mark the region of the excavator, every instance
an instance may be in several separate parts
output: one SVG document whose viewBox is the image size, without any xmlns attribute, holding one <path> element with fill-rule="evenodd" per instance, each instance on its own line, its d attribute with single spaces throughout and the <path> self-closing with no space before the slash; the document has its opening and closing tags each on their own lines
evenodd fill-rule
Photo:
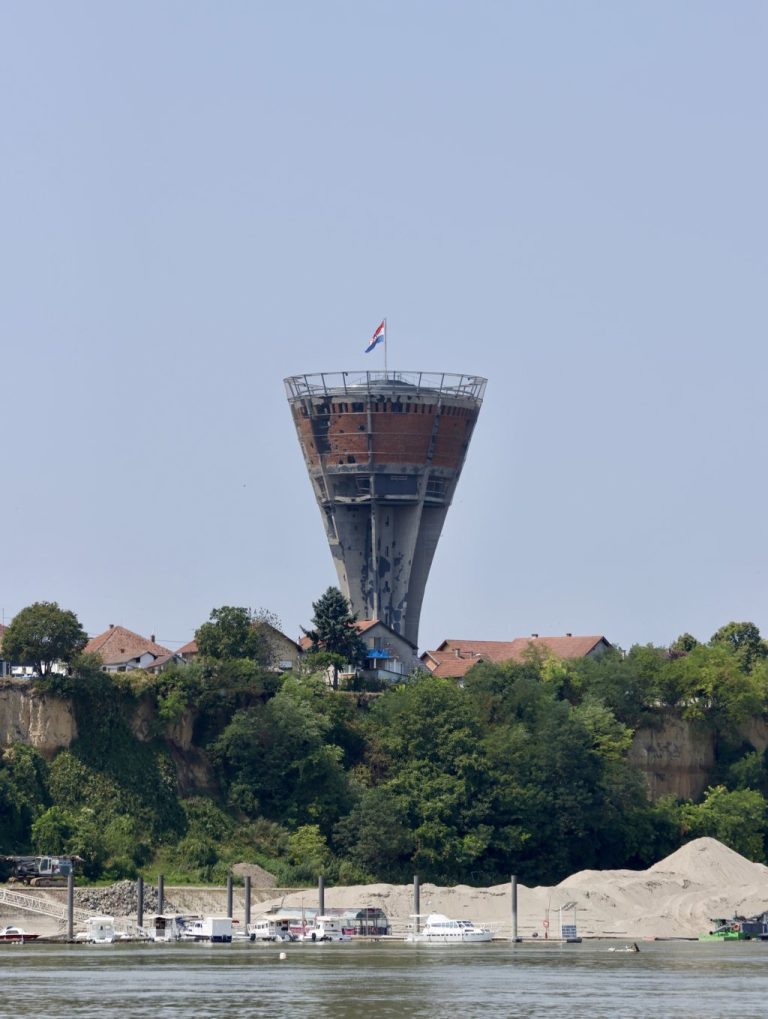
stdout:
<svg viewBox="0 0 768 1019">
<path fill-rule="evenodd" d="M 7 880 L 7 884 L 22 884 L 34 887 L 66 887 L 69 875 L 75 872 L 76 864 L 83 861 L 77 856 L 2 856 L 0 859 L 9 867 L 11 872 Z"/>
</svg>

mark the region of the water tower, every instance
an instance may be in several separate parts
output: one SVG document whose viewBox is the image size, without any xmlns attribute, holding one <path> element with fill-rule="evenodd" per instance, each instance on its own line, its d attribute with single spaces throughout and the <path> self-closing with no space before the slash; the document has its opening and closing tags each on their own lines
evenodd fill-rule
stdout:
<svg viewBox="0 0 768 1019">
<path fill-rule="evenodd" d="M 425 586 L 442 527 L 456 487 L 483 398 L 486 380 L 475 375 L 393 371 L 383 372 L 344 372 L 291 376 L 285 382 L 289 404 L 338 575 L 340 587 L 360 619 L 379 619 L 416 646 Z"/>
</svg>

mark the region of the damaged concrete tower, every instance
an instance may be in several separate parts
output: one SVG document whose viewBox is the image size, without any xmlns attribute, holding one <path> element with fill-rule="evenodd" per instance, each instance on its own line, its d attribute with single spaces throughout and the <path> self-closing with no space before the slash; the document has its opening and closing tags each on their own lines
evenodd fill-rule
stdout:
<svg viewBox="0 0 768 1019">
<path fill-rule="evenodd" d="M 420 612 L 427 578 L 446 514 L 452 499 L 483 398 L 486 379 L 477 376 L 391 371 L 387 372 L 347 372 L 292 376 L 285 380 L 288 399 L 338 575 L 340 587 L 360 619 L 380 619 L 417 647 Z"/>
</svg>

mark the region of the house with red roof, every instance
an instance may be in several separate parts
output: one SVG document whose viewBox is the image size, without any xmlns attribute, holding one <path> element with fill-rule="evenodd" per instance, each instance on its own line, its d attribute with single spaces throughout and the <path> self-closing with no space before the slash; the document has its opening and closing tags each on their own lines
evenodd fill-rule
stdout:
<svg viewBox="0 0 768 1019">
<path fill-rule="evenodd" d="M 355 621 L 355 627 L 366 647 L 366 658 L 361 671 L 363 676 L 391 682 L 408 675 L 414 670 L 421 667 L 417 654 L 417 648 L 403 636 L 378 619 Z M 298 642 L 305 652 L 311 651 L 312 641 L 305 634 Z M 351 669 L 345 672 L 341 670 L 340 677 L 351 675 L 358 670 Z"/>
<path fill-rule="evenodd" d="M 533 633 L 528 637 L 519 637 L 509 641 L 489 641 L 446 639 L 434 650 L 424 652 L 420 657 L 421 665 L 435 676 L 461 679 L 473 665 L 480 661 L 499 663 L 508 661 L 523 662 L 529 654 L 538 652 L 564 659 L 591 658 L 598 657 L 612 649 L 613 645 L 602 635 L 578 636 L 568 633 L 562 636 L 542 636 Z"/>
<path fill-rule="evenodd" d="M 141 669 L 157 673 L 171 664 L 183 662 L 181 655 L 157 643 L 153 634 L 149 639 L 124 627 L 111 624 L 107 630 L 89 640 L 84 649 L 85 653 L 97 654 L 101 657 L 103 672 L 125 672 Z"/>
</svg>

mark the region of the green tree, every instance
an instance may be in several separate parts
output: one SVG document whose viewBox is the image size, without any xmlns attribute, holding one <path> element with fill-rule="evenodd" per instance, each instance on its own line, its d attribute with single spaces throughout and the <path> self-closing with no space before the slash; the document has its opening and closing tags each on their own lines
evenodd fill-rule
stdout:
<svg viewBox="0 0 768 1019">
<path fill-rule="evenodd" d="M 379 785 L 373 788 L 363 790 L 355 807 L 334 829 L 334 844 L 344 853 L 345 859 L 350 860 L 369 876 L 368 880 L 380 880 L 398 883 L 408 880 L 413 871 L 411 860 L 415 847 L 415 839 L 410 823 L 408 798 L 390 785 Z"/>
<path fill-rule="evenodd" d="M 295 832 L 291 833 L 288 839 L 288 850 L 289 860 L 295 871 L 295 877 L 300 880 L 310 882 L 316 879 L 318 875 L 329 876 L 329 869 L 332 864 L 332 855 L 329 849 L 327 841 L 317 824 L 301 825 Z"/>
<path fill-rule="evenodd" d="M 250 659 L 266 666 L 272 664 L 273 652 L 266 627 L 272 624 L 272 617 L 265 612 L 255 616 L 245 607 L 222 606 L 211 611 L 209 621 L 201 625 L 195 633 L 199 653 L 203 656 L 219 660 Z"/>
<path fill-rule="evenodd" d="M 685 632 L 679 636 L 670 646 L 669 650 L 672 655 L 677 656 L 687 654 L 699 645 L 699 641 L 689 633 Z"/>
<path fill-rule="evenodd" d="M 725 772 L 726 784 L 730 790 L 743 789 L 755 789 L 765 796 L 768 792 L 768 773 L 766 769 L 766 759 L 765 752 L 761 754 L 753 750 L 743 755 L 728 766 Z"/>
<path fill-rule="evenodd" d="M 50 800 L 47 787 L 48 777 L 48 766 L 41 756 L 33 747 L 23 744 L 14 744 L 3 751 L 0 760 L 0 850 L 6 852 L 22 848 L 28 843 L 30 826 L 39 815 L 44 812 Z"/>
<path fill-rule="evenodd" d="M 313 691 L 306 692 L 303 682 L 289 678 L 274 697 L 265 704 L 237 711 L 210 748 L 213 759 L 220 767 L 232 804 L 252 817 L 260 815 L 294 826 L 316 822 L 329 831 L 348 801 L 348 783 L 342 762 L 344 757 L 342 749 L 330 740 L 331 721 L 318 707 Z M 334 697 L 326 691 L 325 697 Z"/>
<path fill-rule="evenodd" d="M 764 842 L 766 827 L 766 800 L 758 791 L 750 789 L 727 790 L 724 785 L 708 788 L 702 804 L 687 804 L 682 807 L 683 822 L 690 838 L 709 836 L 722 842 L 737 852 L 756 862 L 764 862 Z"/>
<path fill-rule="evenodd" d="M 41 677 L 50 673 L 54 664 L 59 662 L 67 664 L 85 647 L 88 638 L 75 614 L 71 611 L 61 609 L 56 602 L 37 602 L 23 609 L 15 616 L 3 635 L 3 654 L 6 659 L 16 664 L 33 667 Z"/>
<path fill-rule="evenodd" d="M 37 818 L 31 826 L 31 840 L 34 850 L 38 853 L 47 855 L 52 854 L 62 854 L 67 852 L 69 844 L 77 825 L 74 813 L 59 806 L 52 806 Z"/>
<path fill-rule="evenodd" d="M 765 703 L 766 676 L 761 669 L 745 670 L 737 655 L 723 643 L 716 642 L 710 646 L 699 645 L 685 657 L 667 663 L 667 672 L 676 675 L 683 717 L 690 719 L 702 719 L 722 733 L 731 732 L 750 718 L 761 714 Z"/>
<path fill-rule="evenodd" d="M 758 627 L 753 622 L 730 622 L 715 632 L 710 641 L 713 646 L 722 645 L 730 649 L 736 656 L 743 672 L 750 672 L 758 662 L 768 657 L 768 648 L 761 637 Z"/>
<path fill-rule="evenodd" d="M 340 656 L 346 662 L 357 664 L 365 658 L 366 648 L 356 628 L 356 616 L 352 611 L 349 603 L 338 588 L 331 587 L 313 604 L 312 631 L 302 628 L 311 641 L 313 653 L 321 651 Z M 333 664 L 333 683 L 335 689 L 338 684 L 338 666 Z"/>
</svg>

